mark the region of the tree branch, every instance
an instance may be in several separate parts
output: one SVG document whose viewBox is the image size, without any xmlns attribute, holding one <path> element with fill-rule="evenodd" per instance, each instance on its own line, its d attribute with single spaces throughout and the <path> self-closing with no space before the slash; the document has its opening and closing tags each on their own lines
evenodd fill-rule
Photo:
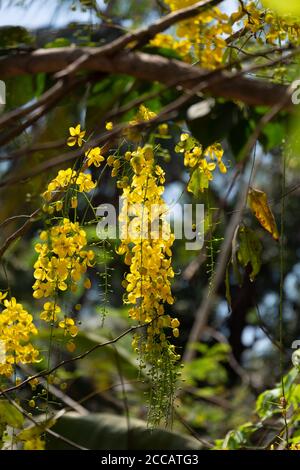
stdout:
<svg viewBox="0 0 300 470">
<path fill-rule="evenodd" d="M 67 67 L 56 75 L 56 78 L 63 78 L 74 73 L 80 68 L 82 68 L 89 59 L 92 56 L 97 59 L 101 56 L 111 56 L 126 48 L 129 44 L 134 43 L 140 47 L 147 43 L 160 32 L 164 31 L 176 23 L 190 18 L 197 15 L 214 6 L 222 2 L 223 0 L 203 0 L 191 6 L 178 10 L 167 15 L 150 25 L 135 32 L 130 32 L 103 46 L 97 50 L 87 51 L 83 53 L 80 57 Z"/>
<path fill-rule="evenodd" d="M 129 75 L 139 79 L 150 81 L 157 81 L 168 86 L 174 86 L 174 77 L 176 77 L 177 84 L 187 90 L 193 88 L 197 82 L 203 80 L 203 76 L 207 75 L 207 71 L 174 59 L 170 59 L 160 56 L 140 52 L 122 51 L 113 56 L 97 56 L 96 53 L 102 48 L 88 48 L 68 47 L 66 48 L 39 49 L 30 53 L 17 56 L 3 57 L 0 61 L 0 75 L 3 80 L 12 77 L 27 74 L 34 74 L 42 72 L 49 73 L 55 73 L 66 68 L 85 53 L 90 56 L 87 60 L 79 69 L 90 72 L 94 71 Z M 223 70 L 219 72 L 223 78 L 222 82 L 212 86 L 208 85 L 206 92 L 229 99 L 238 100 L 250 105 L 258 105 L 273 106 L 285 97 L 287 90 L 286 86 L 270 83 L 266 81 L 242 77 L 232 78 L 232 73 Z"/>
</svg>

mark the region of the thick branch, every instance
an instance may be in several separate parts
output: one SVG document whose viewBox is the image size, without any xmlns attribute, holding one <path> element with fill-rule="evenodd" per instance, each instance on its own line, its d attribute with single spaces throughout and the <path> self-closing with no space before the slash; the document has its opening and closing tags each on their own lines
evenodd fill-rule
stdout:
<svg viewBox="0 0 300 470">
<path fill-rule="evenodd" d="M 188 90 L 194 87 L 197 81 L 201 81 L 207 71 L 176 60 L 154 55 L 138 52 L 123 51 L 113 56 L 95 56 L 96 48 L 77 48 L 70 47 L 66 48 L 40 49 L 30 53 L 0 59 L 0 77 L 5 80 L 10 77 L 27 74 L 34 74 L 42 72 L 49 73 L 55 73 L 66 68 L 84 54 L 91 54 L 83 66 L 83 70 L 101 72 L 126 74 L 141 79 L 149 81 L 158 81 L 168 86 L 174 86 L 174 77 L 176 77 L 177 84 Z M 223 81 L 214 86 L 208 86 L 207 91 L 214 95 L 241 101 L 249 105 L 258 105 L 273 106 L 285 97 L 287 87 L 265 81 L 241 77 L 233 78 L 231 73 L 223 71 Z M 230 75 L 230 80 L 225 79 Z"/>
</svg>

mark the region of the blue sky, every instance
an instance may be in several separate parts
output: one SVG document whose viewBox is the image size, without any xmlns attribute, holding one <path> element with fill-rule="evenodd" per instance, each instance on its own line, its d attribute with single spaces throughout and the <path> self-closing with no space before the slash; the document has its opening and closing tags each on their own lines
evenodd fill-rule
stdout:
<svg viewBox="0 0 300 470">
<path fill-rule="evenodd" d="M 15 6 L 11 7 L 7 6 L 8 2 L 7 0 L 0 0 L 0 26 L 7 25 L 19 25 L 28 28 L 37 28 L 50 25 L 49 24 L 61 27 L 73 21 L 79 21 L 86 22 L 90 21 L 90 13 L 88 12 L 84 13 L 79 10 L 73 11 L 65 6 L 55 13 L 56 7 L 59 2 L 46 0 L 33 0 L 31 6 L 24 8 Z M 236 0 L 228 0 L 224 2 L 224 10 L 230 12 L 232 11 L 236 4 Z M 99 7 L 103 6 L 103 2 L 98 0 Z M 70 1 L 69 6 L 73 3 Z"/>
<path fill-rule="evenodd" d="M 87 22 L 91 20 L 90 12 L 81 12 L 80 9 L 73 11 L 65 6 L 55 12 L 59 2 L 46 0 L 34 0 L 28 8 L 19 7 L 15 6 L 11 7 L 7 6 L 7 1 L 0 2 L 0 26 L 7 25 L 19 25 L 28 28 L 36 28 L 46 26 L 50 24 L 61 27 L 73 21 L 80 21 Z M 99 7 L 102 3 L 98 1 Z"/>
</svg>

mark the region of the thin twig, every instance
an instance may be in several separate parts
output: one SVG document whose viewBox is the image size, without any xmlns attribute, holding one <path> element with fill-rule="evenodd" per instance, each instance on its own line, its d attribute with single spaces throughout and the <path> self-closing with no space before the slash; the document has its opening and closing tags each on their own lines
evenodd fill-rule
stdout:
<svg viewBox="0 0 300 470">
<path fill-rule="evenodd" d="M 104 343 L 99 343 L 95 345 L 91 348 L 83 353 L 74 357 L 62 361 L 57 364 L 51 368 L 47 370 L 42 371 L 34 375 L 29 377 L 25 380 L 14 386 L 10 387 L 3 391 L 0 390 L 0 396 L 18 389 L 29 383 L 31 381 L 37 378 L 41 377 L 45 377 L 51 374 L 58 369 L 66 365 L 83 359 L 89 355 L 96 350 L 103 347 L 114 344 L 127 335 L 135 330 L 140 329 L 144 327 L 149 326 L 149 323 L 145 324 L 133 326 L 123 332 L 115 338 Z"/>
</svg>

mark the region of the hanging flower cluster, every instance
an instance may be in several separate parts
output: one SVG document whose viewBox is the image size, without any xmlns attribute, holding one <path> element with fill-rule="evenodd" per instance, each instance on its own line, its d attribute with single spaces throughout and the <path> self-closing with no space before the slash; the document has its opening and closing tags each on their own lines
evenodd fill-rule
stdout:
<svg viewBox="0 0 300 470">
<path fill-rule="evenodd" d="M 227 59 L 225 54 L 228 49 L 227 39 L 237 29 L 249 33 L 256 42 L 262 44 L 266 42 L 273 45 L 280 45 L 283 41 L 288 41 L 295 45 L 299 43 L 300 35 L 299 20 L 291 15 L 283 15 L 279 17 L 277 13 L 269 9 L 262 8 L 259 2 L 250 1 L 238 2 L 238 8 L 229 16 L 217 7 L 213 7 L 190 19 L 180 22 L 176 29 L 176 34 L 182 41 L 177 41 L 170 36 L 161 34 L 157 35 L 149 44 L 158 47 L 167 47 L 172 49 L 182 56 L 183 60 L 189 62 L 191 54 L 197 59 L 200 66 L 209 69 L 213 69 L 221 65 Z M 198 0 L 165 0 L 172 11 L 194 5 Z"/>
<path fill-rule="evenodd" d="M 169 343 L 167 331 L 171 328 L 175 337 L 179 335 L 179 322 L 177 318 L 172 318 L 165 313 L 164 304 L 173 304 L 174 300 L 171 291 L 171 279 L 175 276 L 171 265 L 172 247 L 174 236 L 166 219 L 168 209 L 162 198 L 164 189 L 163 184 L 165 180 L 162 168 L 155 164 L 153 146 L 147 145 L 131 153 L 130 163 L 133 173 L 131 184 L 123 188 L 123 206 L 119 217 L 121 224 L 121 243 L 117 251 L 120 255 L 125 255 L 125 263 L 130 266 L 130 271 L 126 276 L 123 284 L 126 289 L 124 302 L 131 305 L 129 316 L 141 324 L 148 324 L 145 337 L 138 335 L 134 336 L 133 345 L 134 349 L 141 354 L 144 361 L 151 366 L 149 372 L 154 389 L 153 400 L 160 404 L 160 412 L 165 413 L 164 405 L 171 399 L 176 373 L 175 364 L 179 357 L 175 352 L 174 346 Z"/>
<path fill-rule="evenodd" d="M 36 243 L 35 250 L 39 255 L 37 260 L 34 265 L 34 277 L 36 280 L 33 286 L 34 291 L 33 296 L 38 299 L 53 296 L 57 290 L 62 291 L 66 291 L 69 287 L 74 293 L 77 289 L 78 283 L 86 272 L 88 267 L 93 266 L 94 254 L 93 250 L 87 250 L 87 240 L 85 230 L 80 226 L 78 222 L 72 222 L 68 219 L 64 218 L 56 225 L 46 231 L 42 231 L 40 235 L 41 243 Z"/>
<path fill-rule="evenodd" d="M 180 142 L 175 146 L 175 152 L 184 154 L 184 165 L 191 170 L 191 178 L 190 183 L 193 183 L 193 179 L 197 176 L 199 189 L 201 192 L 209 187 L 209 183 L 213 178 L 213 174 L 217 167 L 218 167 L 221 173 L 226 173 L 227 169 L 222 160 L 224 153 L 221 144 L 216 143 L 208 147 L 204 150 L 197 140 L 188 134 L 186 133 L 182 133 L 180 138 Z M 189 184 L 187 189 L 194 193 Z"/>
<path fill-rule="evenodd" d="M 37 334 L 37 330 L 33 322 L 33 317 L 24 308 L 22 304 L 18 303 L 14 297 L 9 300 L 5 298 L 6 294 L 0 294 L 0 298 L 4 299 L 4 308 L 0 314 L 0 339 L 3 358 L 1 356 L 0 367 L 0 374 L 9 377 L 13 374 L 13 366 L 20 363 L 25 364 L 34 363 L 39 361 L 39 351 L 31 344 L 30 340 L 31 336 Z"/>
<path fill-rule="evenodd" d="M 243 8 L 240 4 L 238 11 L 233 13 L 231 16 L 231 22 L 235 23 L 242 20 L 243 26 L 256 35 L 256 38 L 262 42 L 265 41 L 270 44 L 275 45 L 287 40 L 294 44 L 299 43 L 300 33 L 299 20 L 291 15 L 278 16 L 275 12 L 269 9 L 263 9 L 258 7 L 257 2 L 252 2 L 245 4 Z"/>
<path fill-rule="evenodd" d="M 35 250 L 38 254 L 38 258 L 34 265 L 34 274 L 35 282 L 33 286 L 33 295 L 36 299 L 49 298 L 44 304 L 40 319 L 64 330 L 64 335 L 68 335 L 72 338 L 78 334 L 78 329 L 73 318 L 63 315 L 61 308 L 57 302 L 58 293 L 67 291 L 76 292 L 88 268 L 94 265 L 94 252 L 88 249 L 86 232 L 79 222 L 73 221 L 65 217 L 50 228 L 40 233 L 40 242 L 35 245 Z M 50 214 L 63 209 L 65 197 L 70 189 L 74 195 L 67 202 L 67 206 L 74 209 L 77 207 L 77 193 L 88 193 L 96 187 L 96 183 L 92 181 L 92 174 L 69 168 L 65 170 L 60 170 L 54 179 L 48 184 L 47 189 L 42 195 L 45 201 L 44 210 Z M 93 165 L 98 168 L 104 159 L 101 147 L 94 147 L 86 151 L 83 167 L 87 168 Z M 85 132 L 79 125 L 70 128 L 70 136 L 67 142 L 69 146 L 82 146 Z M 83 284 L 87 290 L 91 287 L 90 279 L 86 278 Z M 75 347 L 73 342 L 69 341 L 66 346 L 71 352 Z"/>
<path fill-rule="evenodd" d="M 228 15 L 224 13 L 216 6 L 205 11 L 193 18 L 179 23 L 177 27 L 176 32 L 179 37 L 188 40 L 196 58 L 198 59 L 201 66 L 208 69 L 215 68 L 222 63 L 227 44 L 224 35 L 229 35 L 232 31 L 232 27 L 230 23 Z M 172 11 L 187 7 L 195 3 L 198 0 L 165 0 L 165 3 L 169 5 Z"/>
</svg>

